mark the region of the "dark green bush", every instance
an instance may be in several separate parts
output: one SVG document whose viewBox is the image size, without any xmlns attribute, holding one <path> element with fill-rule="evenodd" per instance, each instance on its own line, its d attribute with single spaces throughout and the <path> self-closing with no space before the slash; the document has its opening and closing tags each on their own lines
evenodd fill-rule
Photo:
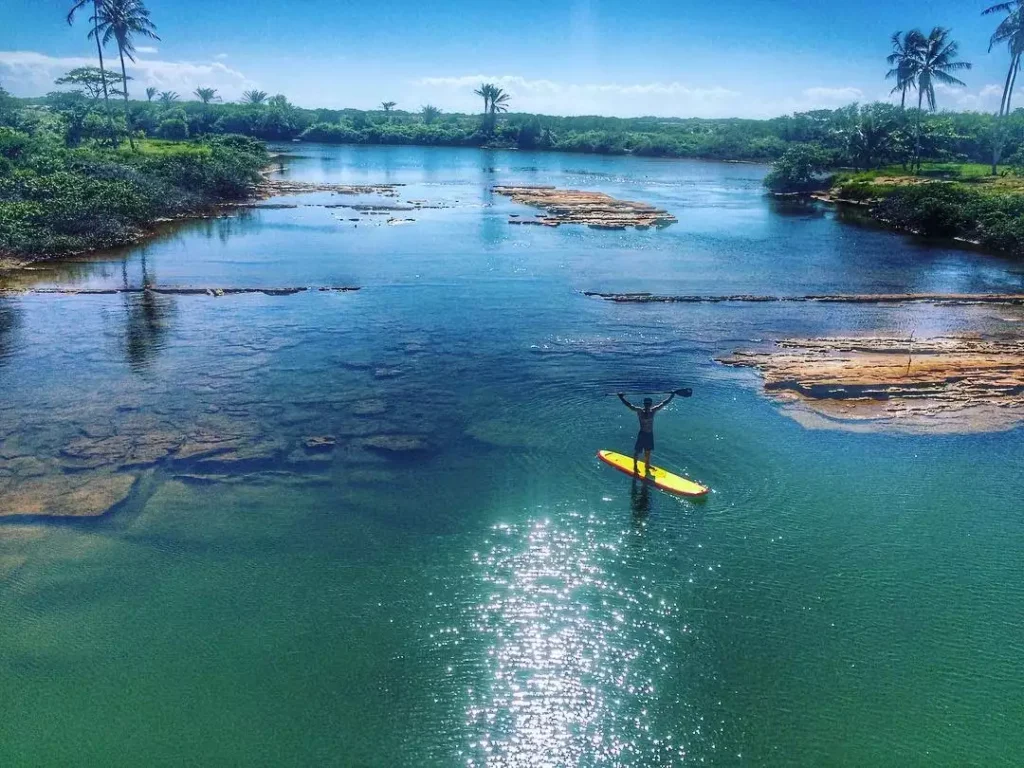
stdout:
<svg viewBox="0 0 1024 768">
<path fill-rule="evenodd" d="M 188 138 L 188 124 L 184 119 L 178 118 L 170 118 L 162 121 L 159 126 L 157 134 L 160 138 L 172 140 L 183 140 Z"/>
</svg>

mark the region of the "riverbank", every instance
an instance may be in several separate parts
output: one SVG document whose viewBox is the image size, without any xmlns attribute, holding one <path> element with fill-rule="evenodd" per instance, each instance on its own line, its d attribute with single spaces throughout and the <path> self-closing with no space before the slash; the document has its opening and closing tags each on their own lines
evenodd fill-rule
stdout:
<svg viewBox="0 0 1024 768">
<path fill-rule="evenodd" d="M 94 147 L 65 148 L 43 131 L 33 135 L 3 128 L 4 153 L 10 172 L 0 182 L 0 272 L 39 261 L 83 254 L 95 250 L 136 243 L 152 234 L 156 226 L 165 221 L 207 215 L 221 204 L 254 198 L 258 194 L 261 172 L 271 157 L 261 142 L 243 137 L 215 137 L 196 142 L 139 142 L 137 151 Z"/>
<path fill-rule="evenodd" d="M 847 206 L 862 211 L 864 215 L 890 229 L 926 237 L 942 238 L 980 247 L 990 251 L 1024 256 L 1024 178 L 1011 168 L 1001 168 L 992 176 L 989 168 L 973 164 L 925 164 L 917 175 L 893 167 L 864 172 L 841 171 L 825 179 L 809 176 L 805 181 L 793 184 L 799 189 L 775 188 L 773 192 L 776 197 L 808 198 L 832 205 Z"/>
</svg>

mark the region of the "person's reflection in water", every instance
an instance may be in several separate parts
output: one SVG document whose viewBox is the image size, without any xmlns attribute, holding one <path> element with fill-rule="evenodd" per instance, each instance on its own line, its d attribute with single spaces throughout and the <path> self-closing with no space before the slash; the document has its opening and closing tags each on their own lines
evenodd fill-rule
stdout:
<svg viewBox="0 0 1024 768">
<path fill-rule="evenodd" d="M 641 522 L 645 520 L 649 513 L 650 509 L 650 490 L 649 483 L 645 480 L 640 479 L 634 476 L 631 488 L 631 507 L 634 517 L 634 522 Z"/>
</svg>

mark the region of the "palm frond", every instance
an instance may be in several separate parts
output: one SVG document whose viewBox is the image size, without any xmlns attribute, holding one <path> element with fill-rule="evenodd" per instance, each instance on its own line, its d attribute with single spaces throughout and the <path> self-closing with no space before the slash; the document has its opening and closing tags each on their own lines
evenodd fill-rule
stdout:
<svg viewBox="0 0 1024 768">
<path fill-rule="evenodd" d="M 931 74 L 933 79 L 945 85 L 965 87 L 966 83 L 955 77 L 941 70 L 937 70 Z"/>
</svg>

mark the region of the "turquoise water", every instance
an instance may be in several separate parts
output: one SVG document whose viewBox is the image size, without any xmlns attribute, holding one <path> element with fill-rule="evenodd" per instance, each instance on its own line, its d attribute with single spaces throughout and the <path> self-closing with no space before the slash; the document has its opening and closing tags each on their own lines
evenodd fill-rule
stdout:
<svg viewBox="0 0 1024 768">
<path fill-rule="evenodd" d="M 761 396 L 754 373 L 720 367 L 712 357 L 769 337 L 884 330 L 920 334 L 991 328 L 1018 333 L 1020 318 L 1006 309 L 803 305 L 620 305 L 583 297 L 582 290 L 724 293 L 1023 290 L 1021 264 L 842 222 L 826 209 L 768 201 L 756 166 L 507 152 L 290 145 L 280 173 L 295 180 L 404 184 L 400 196 L 445 206 L 395 214 L 417 220 L 402 227 L 323 204 L 356 201 L 321 192 L 284 199 L 300 207 L 259 209 L 177 227 L 145 246 L 33 274 L 38 286 L 362 286 L 361 292 L 265 296 L 22 295 L 0 298 L 0 470 L 25 473 L 27 455 L 54 472 L 63 445 L 86 434 L 243 433 L 267 447 L 253 460 L 216 468 L 202 483 L 169 459 L 139 470 L 132 496 L 103 518 L 59 523 L 24 517 L 0 523 L 0 764 L 5 765 L 733 765 L 1018 765 L 1024 761 L 1024 578 L 1024 451 L 1020 430 L 985 435 L 911 436 L 806 430 Z M 489 190 L 514 181 L 592 189 L 662 205 L 680 218 L 673 227 L 642 233 L 508 226 L 508 212 L 530 212 Z M 657 460 L 714 488 L 702 504 L 639 491 L 593 457 L 597 448 L 630 449 L 636 421 L 608 392 L 678 387 L 696 391 L 659 416 Z M 365 448 L 366 436 L 419 437 L 431 450 L 394 455 Z M 302 454 L 301 440 L 329 433 L 339 445 L 323 459 Z"/>
</svg>

